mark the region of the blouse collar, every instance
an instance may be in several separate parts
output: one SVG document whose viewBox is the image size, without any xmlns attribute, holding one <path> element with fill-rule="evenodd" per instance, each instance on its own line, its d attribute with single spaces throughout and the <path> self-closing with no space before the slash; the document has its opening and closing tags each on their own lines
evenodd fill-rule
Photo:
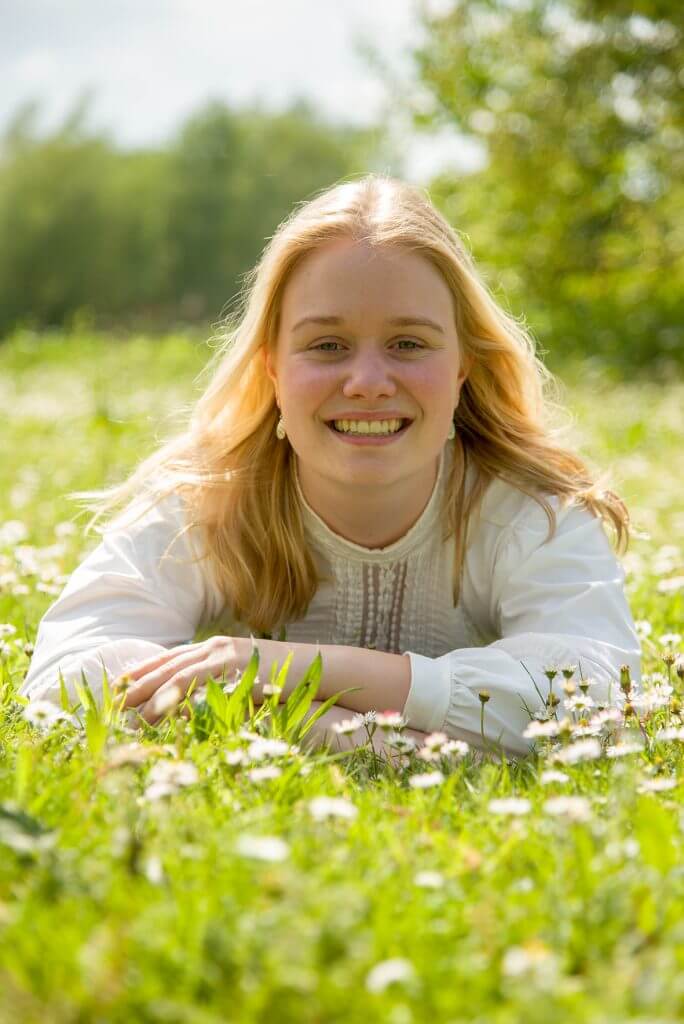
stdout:
<svg viewBox="0 0 684 1024">
<path fill-rule="evenodd" d="M 447 443 L 441 450 L 438 475 L 429 501 L 418 519 L 404 535 L 388 546 L 381 548 L 369 548 L 348 540 L 331 529 L 311 507 L 304 497 L 298 476 L 296 458 L 294 462 L 294 476 L 301 509 L 305 532 L 313 544 L 327 553 L 342 559 L 380 564 L 385 564 L 401 560 L 425 543 L 439 527 L 442 505 L 443 489 L 447 481 L 449 459 L 445 452 L 452 447 Z"/>
</svg>

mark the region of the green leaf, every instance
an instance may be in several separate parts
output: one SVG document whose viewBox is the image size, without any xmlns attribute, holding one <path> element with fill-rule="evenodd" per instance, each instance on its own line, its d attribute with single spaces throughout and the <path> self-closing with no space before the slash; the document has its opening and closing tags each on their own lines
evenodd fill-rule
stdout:
<svg viewBox="0 0 684 1024">
<path fill-rule="evenodd" d="M 362 690 L 362 687 L 351 687 L 333 695 L 320 706 L 306 722 L 297 734 L 298 738 L 303 737 L 321 716 L 345 694 Z M 303 717 L 298 715 L 295 724 Z"/>
<path fill-rule="evenodd" d="M 223 731 L 227 731 L 229 718 L 229 701 L 220 684 L 210 677 L 206 682 L 206 702 L 217 721 L 221 724 Z"/>
<path fill-rule="evenodd" d="M 257 646 L 253 646 L 252 653 L 238 685 L 228 696 L 227 707 L 227 726 L 230 731 L 237 730 L 243 723 L 250 703 L 252 691 L 259 664 L 259 654 Z"/>
<path fill-rule="evenodd" d="M 108 674 L 106 669 L 103 665 L 102 690 L 102 707 L 103 717 L 106 722 L 110 722 L 111 720 L 113 702 L 113 698 L 110 686 L 108 680 Z"/>
<path fill-rule="evenodd" d="M 643 795 L 638 803 L 639 812 L 635 821 L 634 831 L 640 845 L 643 861 L 663 874 L 668 873 L 678 862 L 677 851 L 674 840 L 676 830 L 672 815 L 661 804 L 658 799 L 650 795 Z"/>
<path fill-rule="evenodd" d="M 281 720 L 285 730 L 290 722 L 296 724 L 304 715 L 310 706 L 318 689 L 322 672 L 322 659 L 319 651 L 298 682 L 288 697 L 281 714 Z M 285 668 L 290 666 L 286 660 Z"/>
</svg>

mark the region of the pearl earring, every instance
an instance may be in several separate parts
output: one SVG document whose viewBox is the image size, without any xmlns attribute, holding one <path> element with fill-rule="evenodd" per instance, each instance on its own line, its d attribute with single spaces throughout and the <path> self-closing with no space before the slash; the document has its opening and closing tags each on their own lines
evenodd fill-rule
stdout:
<svg viewBox="0 0 684 1024">
<path fill-rule="evenodd" d="M 456 435 L 455 425 L 452 419 L 447 437 L 448 440 L 453 440 Z"/>
<path fill-rule="evenodd" d="M 286 436 L 286 432 L 284 426 L 282 415 L 279 418 L 276 429 L 276 435 L 278 439 L 283 440 Z"/>
</svg>

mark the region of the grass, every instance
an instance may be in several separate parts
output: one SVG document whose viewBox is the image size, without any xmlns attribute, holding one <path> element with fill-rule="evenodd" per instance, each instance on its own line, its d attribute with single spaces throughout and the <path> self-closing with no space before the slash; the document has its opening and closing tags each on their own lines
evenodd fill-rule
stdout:
<svg viewBox="0 0 684 1024">
<path fill-rule="evenodd" d="M 684 614 L 681 485 L 683 465 L 684 383 L 619 382 L 589 363 L 563 375 L 577 443 L 598 466 L 610 465 L 640 534 L 624 559 L 630 603 L 644 640 L 645 699 L 625 721 L 604 724 L 596 752 L 576 724 L 573 735 L 539 740 L 537 755 L 515 763 L 455 752 L 431 762 L 408 754 L 397 771 L 360 749 L 349 755 L 303 752 L 301 719 L 275 720 L 263 705 L 245 726 L 237 725 L 250 710 L 247 692 L 225 694 L 217 685 L 182 718 L 137 734 L 113 703 L 103 714 L 70 708 L 86 727 L 77 729 L 69 719 L 32 724 L 18 695 L 39 619 L 94 540 L 84 541 L 66 492 L 117 481 L 173 430 L 178 411 L 198 394 L 194 379 L 210 354 L 203 342 L 182 337 L 114 339 L 17 334 L 0 347 L 0 405 L 12 413 L 0 426 L 0 644 L 0 1022 L 215 1022 L 458 1021 L 505 1022 L 675 1020 L 684 1012 L 684 808 L 682 804 L 682 680 L 675 669 Z M 315 695 L 315 673 L 301 688 L 302 707 Z"/>
</svg>

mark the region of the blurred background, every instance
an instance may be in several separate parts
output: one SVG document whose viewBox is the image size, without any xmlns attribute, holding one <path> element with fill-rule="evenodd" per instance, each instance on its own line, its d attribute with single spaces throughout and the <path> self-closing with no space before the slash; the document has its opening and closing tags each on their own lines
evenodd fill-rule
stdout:
<svg viewBox="0 0 684 1024">
<path fill-rule="evenodd" d="M 668 377 L 681 370 L 684 291 L 684 105 L 684 31 L 681 0 L 559 0 L 480 0 L 372 0 L 251 0 L 145 0 L 94 4 L 84 0 L 0 0 L 0 48 L 3 86 L 0 103 L 0 342 L 13 334 L 89 328 L 113 333 L 187 331 L 209 336 L 269 237 L 294 206 L 341 178 L 375 169 L 421 184 L 465 240 L 499 301 L 530 328 L 552 370 L 572 357 L 607 364 L 627 375 L 642 370 Z"/>
</svg>

